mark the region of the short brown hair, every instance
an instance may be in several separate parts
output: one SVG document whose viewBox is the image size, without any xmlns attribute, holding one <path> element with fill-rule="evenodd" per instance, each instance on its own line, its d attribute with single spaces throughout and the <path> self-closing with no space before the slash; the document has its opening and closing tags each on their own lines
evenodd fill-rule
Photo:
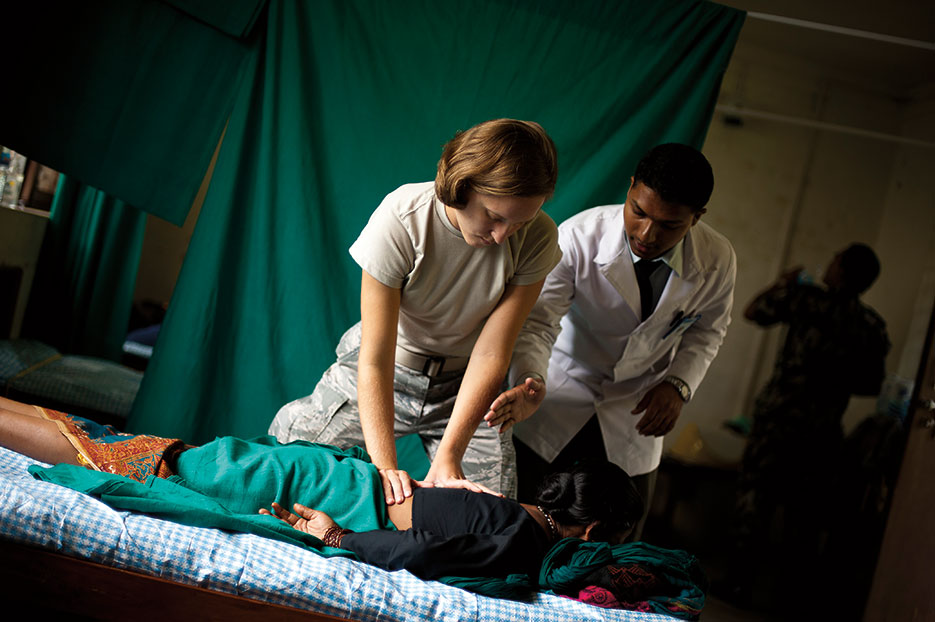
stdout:
<svg viewBox="0 0 935 622">
<path fill-rule="evenodd" d="M 553 141 L 538 123 L 511 119 L 495 119 L 478 124 L 467 130 L 458 132 L 445 146 L 438 164 L 435 186 L 436 196 L 446 205 L 460 210 L 466 205 L 468 192 L 499 196 L 514 196 L 527 197 L 544 195 L 548 198 L 553 194 L 558 172 L 557 152 Z"/>
</svg>

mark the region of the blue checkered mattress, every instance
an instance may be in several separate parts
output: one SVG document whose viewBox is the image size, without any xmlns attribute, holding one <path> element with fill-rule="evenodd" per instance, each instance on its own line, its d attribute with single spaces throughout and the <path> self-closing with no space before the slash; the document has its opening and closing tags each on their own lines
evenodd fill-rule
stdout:
<svg viewBox="0 0 935 622">
<path fill-rule="evenodd" d="M 58 404 L 81 408 L 126 418 L 129 414 L 142 380 L 143 373 L 110 361 L 91 357 L 72 355 L 62 355 L 54 348 L 36 340 L 20 339 L 16 340 L 0 340 L 0 386 L 5 396 L 9 389 L 37 399 L 28 401 L 43 403 L 48 399 Z"/>
<path fill-rule="evenodd" d="M 0 447 L 0 537 L 122 569 L 132 570 L 172 581 L 292 607 L 362 621 L 528 620 L 541 621 L 671 621 L 675 618 L 649 613 L 602 609 L 557 596 L 539 594 L 531 604 L 485 597 L 437 582 L 420 580 L 407 571 L 388 572 L 363 563 L 341 558 L 326 558 L 298 547 L 253 535 L 190 527 L 132 512 L 116 511 L 96 499 L 61 486 L 33 479 L 25 469 L 37 461 Z"/>
</svg>

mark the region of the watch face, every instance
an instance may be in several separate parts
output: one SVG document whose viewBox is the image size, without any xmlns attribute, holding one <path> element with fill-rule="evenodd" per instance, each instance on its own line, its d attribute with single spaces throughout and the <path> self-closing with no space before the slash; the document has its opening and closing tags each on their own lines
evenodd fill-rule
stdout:
<svg viewBox="0 0 935 622">
<path fill-rule="evenodd" d="M 690 390 L 686 383 L 680 379 L 676 377 L 672 376 L 673 377 L 667 377 L 665 380 L 674 386 L 677 390 L 681 398 L 685 402 L 689 401 L 690 396 Z"/>
</svg>

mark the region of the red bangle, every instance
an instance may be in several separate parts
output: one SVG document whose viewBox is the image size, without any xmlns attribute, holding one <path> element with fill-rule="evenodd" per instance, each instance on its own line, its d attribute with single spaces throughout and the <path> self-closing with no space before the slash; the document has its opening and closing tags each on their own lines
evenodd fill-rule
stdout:
<svg viewBox="0 0 935 622">
<path fill-rule="evenodd" d="M 352 531 L 348 529 L 342 529 L 337 525 L 333 525 L 327 529 L 322 538 L 322 541 L 326 546 L 334 548 L 341 548 L 341 542 L 344 535 Z"/>
</svg>

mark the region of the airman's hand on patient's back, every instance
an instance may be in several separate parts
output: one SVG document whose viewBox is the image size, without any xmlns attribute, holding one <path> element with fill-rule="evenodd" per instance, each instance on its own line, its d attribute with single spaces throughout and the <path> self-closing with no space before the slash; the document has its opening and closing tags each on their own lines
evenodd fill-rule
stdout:
<svg viewBox="0 0 935 622">
<path fill-rule="evenodd" d="M 501 497 L 505 496 L 483 485 L 466 479 L 463 473 L 460 469 L 449 469 L 437 468 L 434 463 L 425 479 L 425 483 L 440 488 L 453 488 L 470 490 L 474 492 L 490 494 Z"/>
<path fill-rule="evenodd" d="M 413 488 L 420 487 L 431 486 L 431 484 L 414 480 L 405 470 L 395 469 L 379 469 L 380 476 L 385 498 L 387 505 L 393 505 L 397 503 L 403 503 L 407 497 L 411 497 Z"/>
<path fill-rule="evenodd" d="M 454 479 L 438 480 L 434 482 L 434 486 L 440 488 L 452 488 L 469 490 L 474 492 L 490 494 L 499 497 L 503 497 L 504 495 L 496 492 L 489 488 L 481 484 L 462 478 L 463 479 Z"/>
<path fill-rule="evenodd" d="M 530 417 L 538 408 L 544 399 L 546 394 L 545 383 L 536 378 L 527 378 L 523 383 L 502 393 L 493 401 L 484 417 L 488 427 L 500 426 L 499 432 L 504 433 L 516 424 Z"/>
</svg>

